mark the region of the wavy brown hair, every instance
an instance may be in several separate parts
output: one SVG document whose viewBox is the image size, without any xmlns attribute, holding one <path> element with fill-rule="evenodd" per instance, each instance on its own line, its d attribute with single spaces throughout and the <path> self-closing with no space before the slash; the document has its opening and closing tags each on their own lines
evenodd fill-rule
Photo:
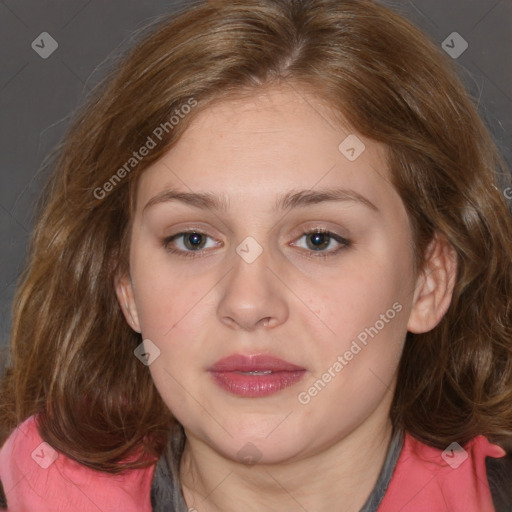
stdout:
<svg viewBox="0 0 512 512">
<path fill-rule="evenodd" d="M 168 16 L 140 40 L 77 113 L 69 131 L 51 159 L 53 170 L 33 233 L 26 268 L 20 280 L 14 302 L 11 341 L 11 361 L 2 380 L 0 417 L 3 439 L 20 421 L 38 413 L 40 434 L 47 442 L 84 465 L 109 472 L 147 465 L 164 452 L 173 418 L 154 386 L 148 370 L 132 353 L 142 338 L 126 324 L 113 287 L 116 276 L 128 271 L 128 252 L 135 193 L 140 174 L 173 147 L 194 117 L 215 101 L 221 101 L 285 82 L 299 92 L 311 92 L 341 114 L 360 134 L 385 144 L 393 183 L 404 202 L 413 229 L 417 269 L 421 269 L 426 248 L 436 231 L 446 237 L 458 254 L 458 269 L 451 307 L 437 327 L 426 334 L 407 334 L 391 416 L 393 424 L 432 446 L 444 448 L 454 440 L 463 443 L 480 433 L 503 445 L 512 435 L 512 219 L 500 189 L 508 172 L 452 62 L 433 41 L 396 13 L 369 0 L 233 0 L 196 3 L 181 13 Z M 198 105 L 167 132 L 155 148 L 99 198 L 98 192 L 157 128 L 193 98 Z"/>
</svg>

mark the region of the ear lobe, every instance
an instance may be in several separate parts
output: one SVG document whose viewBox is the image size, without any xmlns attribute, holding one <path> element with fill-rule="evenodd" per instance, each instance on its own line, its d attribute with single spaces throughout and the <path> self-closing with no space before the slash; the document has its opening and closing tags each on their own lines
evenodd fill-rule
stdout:
<svg viewBox="0 0 512 512">
<path fill-rule="evenodd" d="M 412 308 L 407 327 L 409 332 L 418 333 L 428 332 L 438 325 L 448 309 L 451 302 L 457 271 L 457 254 L 454 248 L 443 235 L 436 233 L 434 237 L 428 246 L 424 266 L 416 282 L 416 286 Z"/>
<path fill-rule="evenodd" d="M 125 318 L 130 327 L 140 334 L 141 332 L 137 309 L 134 298 L 132 282 L 128 275 L 123 275 L 125 276 L 118 277 L 115 282 L 115 288 L 117 297 Z"/>
</svg>

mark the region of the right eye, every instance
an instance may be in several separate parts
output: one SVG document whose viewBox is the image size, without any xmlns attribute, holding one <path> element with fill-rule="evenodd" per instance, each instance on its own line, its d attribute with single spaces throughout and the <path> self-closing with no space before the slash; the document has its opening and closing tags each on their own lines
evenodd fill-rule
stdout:
<svg viewBox="0 0 512 512">
<path fill-rule="evenodd" d="M 204 249 L 212 248 L 207 246 L 207 239 L 212 238 L 204 233 L 193 230 L 180 232 L 162 239 L 162 244 L 166 251 L 186 257 L 196 257 L 200 256 Z M 172 247 L 173 244 L 176 247 Z"/>
</svg>

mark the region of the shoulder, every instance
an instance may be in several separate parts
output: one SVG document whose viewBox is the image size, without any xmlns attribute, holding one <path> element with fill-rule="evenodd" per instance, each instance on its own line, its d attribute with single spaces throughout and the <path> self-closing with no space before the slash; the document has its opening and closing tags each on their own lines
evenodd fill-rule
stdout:
<svg viewBox="0 0 512 512">
<path fill-rule="evenodd" d="M 80 464 L 54 449 L 42 440 L 37 428 L 37 418 L 32 416 L 19 425 L 11 434 L 0 450 L 0 478 L 9 509 L 14 511 L 37 510 L 41 512 L 62 512 L 71 510 L 81 512 L 100 509 L 104 512 L 112 512 L 122 510 L 128 512 L 151 512 L 150 491 L 154 467 L 132 470 L 119 475 L 114 475 L 94 470 Z"/>
<path fill-rule="evenodd" d="M 386 494 L 379 508 L 379 512 L 387 512 L 398 509 L 404 512 L 426 512 L 431 510 L 457 512 L 510 512 L 509 500 L 512 475 L 509 465 L 508 474 L 504 464 L 506 459 L 504 450 L 498 446 L 489 442 L 483 435 L 475 437 L 463 447 L 456 443 L 451 443 L 444 451 L 425 444 L 406 433 L 402 450 Z M 488 471 L 489 462 L 501 470 Z M 496 488 L 501 489 L 502 497 L 496 495 Z M 500 481 L 495 475 L 500 475 Z"/>
</svg>

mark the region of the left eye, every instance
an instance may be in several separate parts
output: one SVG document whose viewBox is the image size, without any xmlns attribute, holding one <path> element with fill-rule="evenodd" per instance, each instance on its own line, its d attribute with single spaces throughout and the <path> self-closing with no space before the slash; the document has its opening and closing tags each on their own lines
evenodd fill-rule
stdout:
<svg viewBox="0 0 512 512">
<path fill-rule="evenodd" d="M 306 247 L 301 247 L 315 252 L 330 253 L 330 254 L 335 253 L 339 250 L 347 247 L 350 243 L 348 240 L 334 233 L 327 231 L 317 229 L 315 230 L 309 231 L 303 234 L 298 240 L 305 239 L 306 243 Z M 333 242 L 342 246 L 337 249 L 332 250 L 325 250 L 330 247 L 332 248 Z M 299 245 L 295 243 L 292 245 Z"/>
</svg>

